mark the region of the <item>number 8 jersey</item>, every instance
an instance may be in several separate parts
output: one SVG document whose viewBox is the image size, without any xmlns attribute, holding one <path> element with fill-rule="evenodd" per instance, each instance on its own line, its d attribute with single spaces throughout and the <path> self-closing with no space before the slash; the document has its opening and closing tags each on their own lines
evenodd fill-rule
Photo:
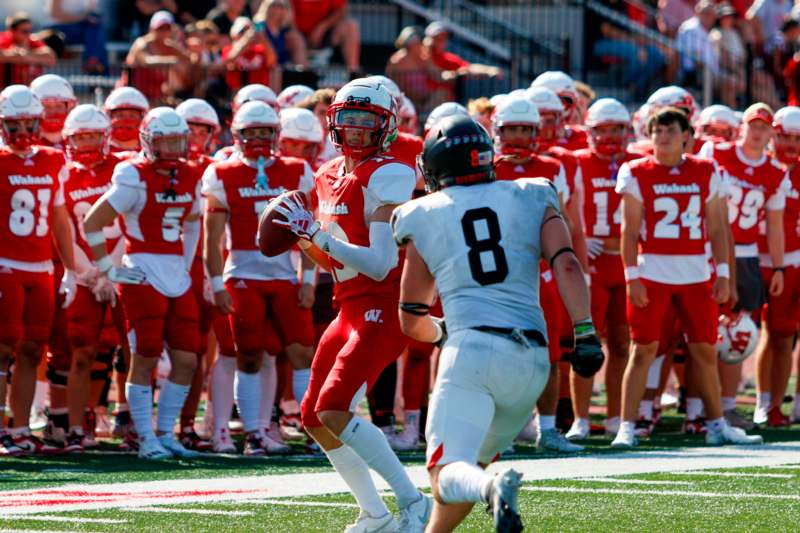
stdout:
<svg viewBox="0 0 800 533">
<path fill-rule="evenodd" d="M 559 201 L 554 184 L 543 178 L 522 178 L 512 181 L 499 181 L 486 184 L 451 187 L 412 201 L 396 209 L 392 218 L 394 236 L 399 246 L 411 240 L 436 280 L 449 331 L 481 326 L 528 329 L 536 329 L 544 334 L 546 327 L 539 301 L 539 262 L 541 255 L 540 233 L 545 211 L 549 207 L 559 212 Z"/>
<path fill-rule="evenodd" d="M 721 180 L 715 164 L 709 160 L 686 155 L 680 165 L 669 167 L 659 164 L 655 157 L 650 156 L 623 164 L 618 172 L 616 190 L 619 194 L 629 194 L 641 202 L 643 208 L 641 236 L 639 240 L 639 269 L 642 278 L 666 284 L 683 285 L 704 282 L 711 278 L 705 244 L 707 240 L 704 223 L 706 203 L 718 198 Z"/>
</svg>

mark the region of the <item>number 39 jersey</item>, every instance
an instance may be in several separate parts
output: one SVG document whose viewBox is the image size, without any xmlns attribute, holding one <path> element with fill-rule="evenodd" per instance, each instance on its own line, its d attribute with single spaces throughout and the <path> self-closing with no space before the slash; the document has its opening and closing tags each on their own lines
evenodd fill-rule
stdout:
<svg viewBox="0 0 800 533">
<path fill-rule="evenodd" d="M 413 168 L 392 157 L 384 155 L 374 157 L 362 162 L 350 172 L 345 172 L 343 156 L 332 160 L 320 167 L 315 176 L 319 218 L 324 229 L 335 238 L 359 246 L 370 246 L 369 219 L 379 207 L 386 205 L 398 205 L 410 200 L 416 183 L 416 176 Z M 400 265 L 395 266 L 383 281 L 376 281 L 354 270 L 331 259 L 333 266 L 332 274 L 335 280 L 334 295 L 339 302 L 352 298 L 366 296 L 374 297 L 399 298 Z"/>
<path fill-rule="evenodd" d="M 137 266 L 145 272 L 147 281 L 159 292 L 168 297 L 176 297 L 185 293 L 192 283 L 183 256 L 182 226 L 188 216 L 200 214 L 200 169 L 191 163 L 180 165 L 173 178 L 157 173 L 151 164 L 141 157 L 117 165 L 112 176 L 112 186 L 103 196 L 122 217 L 126 248 L 123 264 L 127 266 Z"/>
<path fill-rule="evenodd" d="M 64 205 L 63 185 L 68 175 L 63 153 L 53 148 L 37 146 L 33 154 L 27 158 L 18 156 L 6 149 L 0 149 L 0 266 L 33 272 L 53 272 L 53 251 L 51 227 L 53 207 Z"/>
<path fill-rule="evenodd" d="M 539 300 L 539 263 L 541 255 L 540 232 L 546 208 L 559 209 L 559 201 L 554 185 L 544 178 L 522 178 L 514 181 L 499 181 L 485 184 L 448 188 L 414 200 L 396 209 L 392 219 L 395 238 L 399 246 L 411 240 L 434 277 L 450 331 L 484 325 L 507 328 L 535 329 L 545 334 L 546 328 Z"/>
<path fill-rule="evenodd" d="M 721 181 L 714 162 L 687 154 L 679 166 L 669 167 L 659 164 L 654 156 L 650 156 L 623 164 L 618 173 L 616 191 L 621 194 L 629 194 L 641 202 L 643 206 L 642 229 L 639 244 L 639 269 L 642 278 L 667 284 L 680 285 L 704 282 L 711 278 L 705 246 L 707 240 L 705 232 L 705 206 L 707 202 L 717 199 Z"/>
</svg>

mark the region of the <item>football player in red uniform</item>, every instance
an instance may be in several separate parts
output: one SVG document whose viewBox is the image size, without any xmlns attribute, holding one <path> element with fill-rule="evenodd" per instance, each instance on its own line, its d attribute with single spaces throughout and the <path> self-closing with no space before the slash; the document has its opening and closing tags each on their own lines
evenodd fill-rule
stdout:
<svg viewBox="0 0 800 533">
<path fill-rule="evenodd" d="M 323 162 L 318 159 L 323 140 L 323 131 L 318 119 L 310 110 L 299 108 L 288 108 L 281 111 L 280 116 L 280 131 L 279 148 L 282 155 L 304 159 L 311 167 L 315 171 Z"/>
<path fill-rule="evenodd" d="M 583 204 L 587 248 L 590 262 L 592 315 L 594 324 L 604 339 L 608 356 L 605 377 L 607 400 L 606 430 L 615 434 L 619 425 L 621 386 L 630 340 L 625 310 L 626 289 L 622 262 L 620 258 L 621 214 L 621 197 L 615 190 L 617 174 L 622 164 L 635 158 L 627 149 L 631 121 L 629 113 L 621 103 L 614 99 L 604 98 L 597 101 L 589 108 L 586 121 L 589 131 L 590 148 L 575 152 L 581 167 L 582 189 L 585 200 Z M 593 380 L 584 378 L 573 372 L 571 376 L 575 421 L 566 436 L 570 439 L 586 439 L 590 433 L 589 409 Z"/>
<path fill-rule="evenodd" d="M 71 364 L 67 361 L 68 380 L 67 397 L 69 408 L 69 432 L 66 437 L 65 451 L 81 451 L 86 437 L 83 426 L 85 409 L 90 405 L 91 373 L 108 309 L 116 306 L 117 294 L 110 285 L 96 285 L 99 272 L 92 260 L 92 255 L 83 226 L 83 220 L 90 208 L 110 187 L 113 170 L 122 159 L 108 152 L 108 131 L 111 120 L 94 105 L 86 104 L 75 108 L 68 115 L 63 132 L 68 160 L 69 177 L 64 187 L 66 205 L 74 230 L 73 235 L 78 286 L 75 301 L 67 310 L 67 332 L 72 352 Z M 119 267 L 124 246 L 120 226 L 116 219 L 103 229 L 108 247 L 107 251 L 114 264 Z M 124 318 L 119 308 L 113 311 L 124 332 Z"/>
<path fill-rule="evenodd" d="M 560 71 L 548 71 L 539 75 L 531 84 L 531 88 L 546 88 L 556 94 L 563 104 L 563 112 L 560 118 L 560 122 L 555 139 L 557 144 L 571 151 L 586 148 L 588 140 L 586 131 L 578 126 L 582 121 L 582 117 L 578 116 L 577 104 L 579 96 L 573 79 L 565 73 Z"/>
<path fill-rule="evenodd" d="M 396 128 L 393 98 L 382 85 L 360 78 L 347 84 L 338 92 L 327 113 L 333 142 L 340 146 L 344 155 L 322 166 L 316 174 L 316 194 L 319 206 L 320 222 L 304 207 L 287 200 L 278 205 L 287 221 L 280 221 L 300 237 L 300 247 L 307 249 L 313 244 L 329 258 L 335 280 L 335 297 L 340 307 L 339 313 L 321 338 L 312 366 L 311 382 L 301 407 L 304 426 L 325 451 L 334 467 L 348 484 L 362 510 L 353 531 L 397 527 L 394 519 L 379 496 L 369 473 L 370 468 L 379 473 L 395 491 L 401 516 L 401 531 L 422 531 L 430 513 L 431 500 L 416 489 L 389 445 L 383 432 L 370 422 L 354 415 L 352 411 L 386 366 L 395 362 L 408 343 L 400 329 L 398 312 L 400 268 L 389 220 L 394 207 L 410 199 L 416 181 L 414 169 L 384 154 Z"/>
<path fill-rule="evenodd" d="M 800 195 L 800 169 L 797 162 L 800 157 L 800 107 L 784 107 L 775 113 L 773 125 L 775 130 L 774 143 L 774 157 L 787 169 L 790 187 L 785 192 L 785 205 L 783 217 L 784 239 L 784 289 L 780 295 L 769 295 L 763 313 L 765 325 L 761 333 L 767 335 L 766 343 L 762 338 L 756 351 L 757 379 L 756 383 L 758 395 L 757 408 L 753 418 L 754 423 L 777 427 L 790 425 L 791 419 L 781 412 L 781 406 L 792 367 L 791 356 L 794 338 L 800 325 L 800 316 L 797 304 L 800 298 Z M 772 274 L 770 256 L 760 240 L 760 262 L 765 284 L 769 285 Z M 800 400 L 795 400 L 796 407 Z"/>
<path fill-rule="evenodd" d="M 54 242 L 65 269 L 59 292 L 65 295 L 63 306 L 69 306 L 75 297 L 76 283 L 69 216 L 64 203 L 63 183 L 67 178 L 66 165 L 62 151 L 35 145 L 43 112 L 43 106 L 33 92 L 25 86 L 12 85 L 0 92 L 0 130 L 5 146 L 0 152 L 0 207 L 5 224 L 0 227 L 0 326 L 0 402 L 4 403 L 6 396 L 6 378 L 10 360 L 13 354 L 16 362 L 11 385 L 11 405 L 14 415 L 13 442 L 6 432 L 0 436 L 5 453 L 45 453 L 57 450 L 30 434 L 28 423 L 34 394 L 37 371 L 52 322 L 54 305 L 53 253 L 52 246 Z"/>
<path fill-rule="evenodd" d="M 762 266 L 773 269 L 768 289 L 770 297 L 779 297 L 783 290 L 784 280 L 784 237 L 783 214 L 788 180 L 786 170 L 765 150 L 773 135 L 773 112 L 766 104 L 758 103 L 749 107 L 744 114 L 741 140 L 735 143 L 714 144 L 708 142 L 701 151 L 701 156 L 713 159 L 726 174 L 728 220 L 732 228 L 736 260 L 737 304 L 732 310 L 749 312 L 756 320 L 765 299 L 765 288 L 761 271 L 758 251 L 759 223 L 766 221 L 766 244 L 770 262 Z M 748 431 L 754 424 L 739 413 L 736 407 L 736 393 L 741 377 L 741 364 L 720 364 L 723 408 L 729 422 Z"/>
<path fill-rule="evenodd" d="M 646 104 L 641 108 L 647 114 L 642 119 L 643 124 L 647 124 L 651 116 L 660 109 L 667 107 L 675 107 L 685 112 L 692 129 L 698 114 L 698 107 L 691 93 L 681 87 L 675 86 L 667 86 L 656 90 L 648 99 Z M 651 139 L 647 135 L 645 138 L 631 144 L 630 151 L 643 155 L 652 155 L 653 147 Z M 701 135 L 690 135 L 684 150 L 688 154 L 698 154 L 705 141 Z"/>
<path fill-rule="evenodd" d="M 146 98 L 140 91 L 133 87 L 125 86 L 116 89 L 109 94 L 104 103 L 104 110 L 111 120 L 111 124 L 109 146 L 112 153 L 126 152 L 126 155 L 132 155 L 140 150 L 139 130 L 142 119 L 149 110 L 149 104 Z"/>
<path fill-rule="evenodd" d="M 244 104 L 233 118 L 232 129 L 239 157 L 211 165 L 203 176 L 203 191 L 207 199 L 205 258 L 217 306 L 225 313 L 229 313 L 238 355 L 235 396 L 246 434 L 245 455 L 285 453 L 289 448 L 267 435 L 268 427 L 260 427 L 262 405 L 271 413 L 276 391 L 275 357 L 279 349 L 269 354 L 265 340 L 269 321 L 278 334 L 285 353 L 294 366 L 293 389 L 296 397 L 302 399 L 308 386 L 314 339 L 314 332 L 310 309 L 313 302 L 315 272 L 312 265 L 302 273 L 311 279 L 298 280 L 296 267 L 289 252 L 268 259 L 259 252 L 255 238 L 260 215 L 271 200 L 285 192 L 295 190 L 309 192 L 314 189 L 313 173 L 307 162 L 301 159 L 277 155 L 279 119 L 273 109 L 264 103 L 255 101 Z M 224 265 L 219 243 L 226 230 L 230 241 L 230 252 Z M 270 371 L 266 384 L 260 375 L 264 366 Z M 217 423 L 217 434 L 223 428 Z"/>
<path fill-rule="evenodd" d="M 271 88 L 259 83 L 254 83 L 241 88 L 236 94 L 232 102 L 232 110 L 234 114 L 246 103 L 252 101 L 261 101 L 272 107 L 275 112 L 279 113 L 281 108 L 275 93 Z M 236 153 L 236 144 L 223 147 L 216 152 L 213 157 L 215 161 L 224 161 Z"/>
<path fill-rule="evenodd" d="M 713 162 L 684 154 L 683 149 L 690 136 L 689 124 L 685 114 L 678 109 L 666 108 L 656 112 L 647 124 L 655 150 L 654 155 L 623 164 L 618 173 L 616 191 L 622 195 L 622 234 L 621 249 L 628 295 L 627 312 L 633 346 L 623 379 L 622 396 L 622 422 L 611 447 L 628 449 L 636 444 L 635 425 L 640 401 L 644 392 L 648 370 L 656 355 L 663 322 L 668 310 L 674 306 L 679 315 L 687 337 L 690 356 L 709 420 L 706 442 L 712 444 L 752 444 L 761 442 L 761 436 L 752 437 L 728 424 L 722 413 L 715 347 L 718 305 L 727 302 L 729 295 L 729 270 L 724 221 L 722 216 L 723 202 L 719 195 L 721 184 L 719 172 Z M 717 277 L 712 286 L 705 242 L 710 242 Z"/>
<path fill-rule="evenodd" d="M 697 122 L 698 136 L 702 141 L 725 142 L 735 142 L 739 132 L 740 122 L 734 111 L 724 105 L 715 104 L 705 108 L 700 114 Z"/>
<path fill-rule="evenodd" d="M 139 437 L 139 458 L 154 459 L 176 456 L 190 457 L 197 453 L 184 448 L 174 435 L 173 427 L 187 396 L 197 364 L 197 356 L 200 346 L 197 303 L 191 290 L 190 268 L 194 258 L 200 231 L 200 176 L 197 167 L 187 162 L 189 129 L 184 119 L 170 108 L 160 107 L 149 111 L 141 124 L 142 155 L 117 165 L 112 176 L 112 186 L 93 206 L 84 221 L 84 231 L 100 274 L 98 286 L 119 282 L 133 356 L 125 390 L 131 417 Z M 115 267 L 108 256 L 104 228 L 118 216 L 122 216 L 126 248 L 121 267 Z M 160 391 L 156 434 L 152 422 L 152 375 L 165 344 L 172 363 L 171 370 Z"/>
<path fill-rule="evenodd" d="M 41 102 L 44 108 L 43 117 L 40 126 L 40 139 L 43 144 L 60 149 L 64 148 L 62 132 L 67 115 L 75 106 L 77 102 L 72 86 L 62 77 L 52 74 L 45 74 L 33 80 L 30 85 L 31 89 Z"/>
</svg>

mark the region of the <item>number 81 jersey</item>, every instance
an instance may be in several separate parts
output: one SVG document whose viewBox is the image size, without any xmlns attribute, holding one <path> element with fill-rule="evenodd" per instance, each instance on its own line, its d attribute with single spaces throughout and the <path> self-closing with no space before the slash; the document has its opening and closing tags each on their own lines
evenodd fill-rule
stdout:
<svg viewBox="0 0 800 533">
<path fill-rule="evenodd" d="M 539 262 L 541 255 L 540 233 L 545 211 L 548 207 L 559 211 L 559 201 L 554 184 L 543 178 L 523 178 L 512 181 L 499 181 L 485 184 L 447 188 L 396 208 L 392 220 L 395 239 L 400 246 L 411 240 L 435 278 L 437 289 L 442 301 L 449 331 L 479 326 L 490 326 L 508 328 L 535 329 L 545 334 L 546 328 L 539 300 Z"/>
</svg>

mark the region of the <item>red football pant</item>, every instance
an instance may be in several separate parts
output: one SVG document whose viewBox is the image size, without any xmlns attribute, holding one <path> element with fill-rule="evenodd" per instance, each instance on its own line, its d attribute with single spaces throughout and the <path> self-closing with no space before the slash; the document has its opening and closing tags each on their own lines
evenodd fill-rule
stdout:
<svg viewBox="0 0 800 533">
<path fill-rule="evenodd" d="M 28 341 L 43 344 L 48 340 L 53 319 L 54 307 L 54 279 L 52 274 L 45 272 L 30 272 L 0 267 L 0 342 L 8 346 L 14 347 L 21 341 Z"/>
<path fill-rule="evenodd" d="M 596 329 L 601 335 L 605 335 L 607 327 L 627 325 L 626 308 L 626 283 L 624 277 L 624 268 L 619 255 L 602 254 L 591 262 L 591 314 Z"/>
<path fill-rule="evenodd" d="M 374 384 L 382 370 L 401 355 L 408 342 L 400 327 L 396 300 L 370 297 L 343 301 L 338 314 L 321 338 L 312 363 L 310 383 L 301 407 L 303 425 L 309 427 L 321 427 L 317 413 L 328 410 L 341 411 L 354 410 L 357 393 L 366 391 Z"/>
<path fill-rule="evenodd" d="M 422 406 L 428 404 L 428 400 L 430 373 L 430 358 L 435 345 L 428 343 L 424 343 L 411 340 L 409 344 L 405 356 L 405 363 L 403 373 L 403 389 L 404 409 L 408 411 L 420 410 Z"/>
</svg>

